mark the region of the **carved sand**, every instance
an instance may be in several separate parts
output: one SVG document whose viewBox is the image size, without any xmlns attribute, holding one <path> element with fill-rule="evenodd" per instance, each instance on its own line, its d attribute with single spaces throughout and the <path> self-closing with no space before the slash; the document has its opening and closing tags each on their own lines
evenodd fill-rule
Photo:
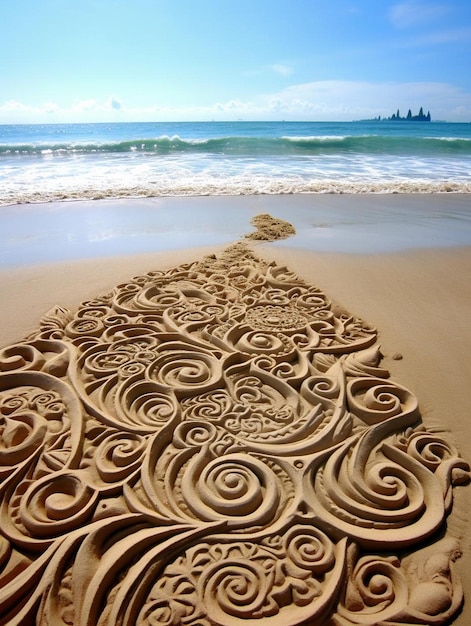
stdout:
<svg viewBox="0 0 471 626">
<path fill-rule="evenodd" d="M 391 380 L 381 365 L 375 330 L 356 317 L 335 312 L 326 295 L 282 267 L 259 260 L 241 243 L 219 255 L 166 271 L 152 271 L 82 305 L 75 314 L 58 306 L 41 320 L 39 330 L 25 342 L 0 350 L 0 623 L 54 625 L 264 625 L 443 624 L 452 621 L 464 599 L 453 568 L 461 547 L 446 532 L 446 520 L 452 505 L 452 486 L 468 480 L 469 467 L 449 443 L 423 428 L 415 395 Z"/>
</svg>

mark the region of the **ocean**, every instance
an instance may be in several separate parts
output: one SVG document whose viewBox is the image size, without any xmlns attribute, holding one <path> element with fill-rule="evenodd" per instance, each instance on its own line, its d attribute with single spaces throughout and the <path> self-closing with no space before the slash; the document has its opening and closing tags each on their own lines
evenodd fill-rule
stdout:
<svg viewBox="0 0 471 626">
<path fill-rule="evenodd" d="M 471 192 L 471 123 L 366 121 L 362 122 L 242 122 L 0 125 L 0 205 L 61 200 L 125 197 L 315 193 Z"/>
</svg>

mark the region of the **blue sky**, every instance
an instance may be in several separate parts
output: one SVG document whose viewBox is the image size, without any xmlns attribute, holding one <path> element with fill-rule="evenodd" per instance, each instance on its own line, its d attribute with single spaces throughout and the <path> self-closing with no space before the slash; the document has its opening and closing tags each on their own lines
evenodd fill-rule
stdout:
<svg viewBox="0 0 471 626">
<path fill-rule="evenodd" d="M 0 26 L 2 49 L 0 60 L 0 123 L 103 121 L 256 120 L 348 120 L 391 114 L 398 108 L 405 114 L 410 107 L 415 114 L 422 105 L 436 119 L 471 122 L 471 0 L 406 0 L 402 1 L 368 0 L 7 0 L 0 2 Z"/>
</svg>

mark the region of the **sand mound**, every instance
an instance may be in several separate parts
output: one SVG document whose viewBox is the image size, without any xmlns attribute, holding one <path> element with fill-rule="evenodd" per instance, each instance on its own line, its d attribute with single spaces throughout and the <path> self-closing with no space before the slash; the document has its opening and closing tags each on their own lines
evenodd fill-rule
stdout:
<svg viewBox="0 0 471 626">
<path fill-rule="evenodd" d="M 247 239 L 263 241 L 273 241 L 288 238 L 296 233 L 294 226 L 288 222 L 277 218 L 275 218 L 268 214 L 259 214 L 252 219 L 251 222 L 257 229 L 256 231 L 245 236 Z"/>
<path fill-rule="evenodd" d="M 0 352 L 0 473 L 1 487 L 0 584 L 0 623 L 229 625 L 262 623 L 278 625 L 313 624 L 446 623 L 458 612 L 463 596 L 452 566 L 461 553 L 457 541 L 446 536 L 446 519 L 452 503 L 451 485 L 467 481 L 469 467 L 449 443 L 422 428 L 416 396 L 391 380 L 381 365 L 375 330 L 353 315 L 335 314 L 326 295 L 284 268 L 258 259 L 240 243 L 218 257 L 140 276 L 85 304 L 75 314 L 58 306 L 43 318 L 35 335 Z"/>
</svg>

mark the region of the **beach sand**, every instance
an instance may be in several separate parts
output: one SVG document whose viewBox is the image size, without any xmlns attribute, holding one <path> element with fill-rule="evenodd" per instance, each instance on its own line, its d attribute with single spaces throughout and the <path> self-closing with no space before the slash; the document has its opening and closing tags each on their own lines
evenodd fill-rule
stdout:
<svg viewBox="0 0 471 626">
<path fill-rule="evenodd" d="M 165 248 L 143 254 L 130 254 L 131 248 L 123 245 L 124 233 L 109 237 L 114 246 L 99 249 L 100 258 L 77 259 L 80 248 L 85 256 L 96 252 L 85 235 L 81 246 L 65 260 L 47 256 L 47 221 L 39 229 L 44 235 L 44 251 L 34 250 L 35 265 L 25 252 L 20 266 L 14 267 L 15 252 L 28 246 L 10 239 L 9 257 L 3 260 L 0 275 L 2 290 L 2 305 L 0 315 L 0 345 L 5 346 L 18 342 L 33 333 L 38 337 L 39 321 L 42 317 L 42 341 L 63 338 L 74 346 L 71 354 L 73 366 L 66 375 L 64 356 L 58 348 L 37 343 L 35 356 L 14 350 L 3 354 L 1 365 L 4 374 L 3 391 L 20 386 L 36 385 L 45 391 L 61 395 L 71 415 L 77 410 L 76 400 L 67 396 L 64 380 L 73 384 L 81 398 L 88 398 L 87 410 L 94 423 L 79 436 L 80 428 L 72 423 L 72 434 L 69 449 L 57 435 L 57 430 L 70 428 L 52 412 L 55 431 L 50 436 L 57 454 L 35 460 L 26 474 L 27 454 L 20 451 L 12 464 L 19 468 L 10 483 L 3 500 L 11 502 L 2 509 L 2 523 L 5 516 L 15 519 L 19 509 L 22 522 L 8 522 L 8 535 L 12 544 L 39 553 L 48 546 L 50 551 L 48 575 L 57 580 L 64 576 L 68 582 L 61 589 L 62 597 L 72 594 L 83 610 L 97 610 L 95 604 L 103 589 L 93 596 L 93 585 L 105 572 L 108 563 L 127 546 L 134 556 L 135 581 L 152 588 L 145 580 L 146 553 L 155 551 L 154 566 L 162 568 L 161 589 L 154 588 L 149 597 L 156 603 L 161 602 L 178 573 L 175 560 L 178 554 L 182 559 L 180 567 L 193 563 L 193 574 L 198 571 L 197 589 L 186 596 L 190 603 L 195 596 L 216 623 L 238 624 L 236 616 L 247 618 L 246 609 L 232 606 L 231 590 L 227 591 L 230 617 L 224 616 L 211 595 L 231 577 L 240 582 L 244 575 L 236 566 L 233 572 L 219 572 L 216 552 L 237 562 L 255 563 L 250 575 L 257 578 L 280 540 L 285 546 L 294 525 L 303 542 L 317 523 L 334 541 L 335 547 L 328 546 L 324 535 L 310 535 L 310 545 L 294 557 L 291 549 L 278 548 L 291 579 L 273 581 L 276 609 L 268 608 L 268 602 L 250 610 L 254 616 L 266 615 L 266 623 L 287 624 L 287 617 L 300 620 L 317 615 L 324 619 L 332 608 L 341 605 L 338 624 L 374 623 L 407 614 L 411 620 L 432 612 L 430 623 L 445 623 L 455 616 L 454 623 L 463 626 L 471 622 L 471 542 L 470 521 L 471 487 L 458 485 L 453 488 L 453 509 L 448 517 L 445 508 L 451 504 L 449 482 L 452 477 L 459 483 L 464 481 L 466 464 L 457 459 L 471 460 L 471 438 L 468 432 L 469 408 L 471 404 L 471 368 L 469 356 L 471 351 L 470 308 L 471 245 L 470 232 L 471 210 L 467 196 L 322 197 L 276 197 L 226 199 L 218 198 L 194 199 L 190 220 L 182 221 L 178 211 L 188 211 L 188 199 L 175 199 L 167 205 L 164 200 L 144 207 L 159 205 L 168 220 L 166 233 L 158 233 L 158 217 L 153 215 L 157 237 L 165 237 Z M 120 365 L 115 344 L 122 345 L 133 335 L 136 319 L 134 311 L 146 310 L 160 288 L 175 307 L 175 281 L 180 281 L 178 289 L 180 310 L 164 319 L 167 330 L 144 353 L 153 349 L 160 364 L 157 376 L 163 377 L 172 367 L 172 359 L 187 358 L 183 380 L 174 383 L 180 408 L 201 430 L 196 435 L 186 426 L 179 426 L 172 442 L 162 426 L 162 446 L 154 442 L 152 454 L 141 452 L 153 437 L 148 423 L 138 423 L 143 411 L 139 398 L 151 392 L 137 381 L 121 391 L 113 377 Z M 257 516 L 249 503 L 245 512 L 249 521 L 242 523 L 229 505 L 222 506 L 203 494 L 201 504 L 188 501 L 187 490 L 192 488 L 197 501 L 203 479 L 214 480 L 217 493 L 219 478 L 215 477 L 219 454 L 224 460 L 224 453 L 231 468 L 226 475 L 227 482 L 221 491 L 239 488 L 235 484 L 256 475 L 263 483 L 262 491 L 271 498 L 272 504 L 259 503 L 262 513 Z M 295 237 L 273 243 L 256 240 L 243 240 L 249 251 L 237 249 L 225 254 L 229 240 L 241 241 L 244 234 L 251 233 L 250 220 L 259 213 L 269 213 L 293 224 L 298 232 Z M 113 313 L 125 316 L 113 323 L 127 325 L 117 337 L 104 339 L 95 321 L 84 334 L 79 328 L 91 307 L 98 310 L 105 302 L 80 305 L 110 291 L 116 285 L 120 285 L 118 302 L 123 303 Z M 231 448 L 219 432 L 223 427 L 213 416 L 214 404 L 206 407 L 207 394 L 221 390 L 240 399 L 233 416 L 242 415 L 249 420 L 246 432 L 230 431 L 239 443 Z M 230 325 L 217 328 L 216 322 L 202 335 L 198 311 L 203 297 L 206 315 L 216 315 L 211 307 L 219 307 L 225 298 L 232 308 L 232 314 L 241 324 L 242 330 L 231 330 Z M 126 416 L 126 432 L 133 434 L 113 456 L 104 451 L 116 435 L 116 416 L 107 417 L 118 395 L 122 406 L 128 406 L 133 418 Z M 254 433 L 264 429 L 262 417 L 268 402 L 294 422 L 291 434 L 280 426 L 273 442 L 268 434 L 258 438 Z M 387 467 L 395 463 L 394 474 L 400 483 L 406 476 L 410 512 L 400 511 L 408 506 L 404 501 L 386 505 L 381 500 L 394 499 L 394 479 L 382 481 L 374 477 L 374 469 L 379 462 Z M 47 479 L 73 475 L 75 481 L 82 481 L 80 495 L 67 491 L 69 500 L 81 500 L 80 506 L 60 504 L 56 491 L 55 501 Z M 90 566 L 90 571 L 79 583 L 74 580 L 74 551 L 85 539 L 78 529 L 91 521 L 95 524 L 77 557 L 76 568 L 82 567 L 97 545 L 106 557 L 100 567 L 98 555 Z M 300 433 L 310 430 L 302 420 L 306 414 L 306 404 L 316 406 L 316 401 L 324 413 L 318 424 L 324 438 L 315 445 L 306 443 Z M 156 526 L 167 528 L 179 523 L 172 542 L 165 534 L 152 536 L 145 524 L 134 532 L 125 520 L 130 511 L 154 520 Z M 218 364 L 209 382 L 200 381 L 200 394 L 186 393 L 193 376 L 204 376 L 201 370 L 194 371 L 191 362 L 196 353 L 207 368 L 215 360 L 224 361 L 224 367 Z M 32 597 L 43 601 L 42 610 L 48 617 L 72 610 L 65 599 L 62 604 L 49 595 L 45 584 L 39 585 Z M 347 574 L 322 557 L 316 565 L 309 562 L 314 543 L 325 551 L 333 550 L 335 563 L 348 563 L 349 586 L 344 595 L 338 590 Z M 370 496 L 360 495 L 354 479 L 369 475 L 369 487 L 380 492 L 375 507 L 389 511 L 386 519 L 378 511 L 372 517 Z M 320 343 L 310 331 L 300 331 L 315 318 L 313 329 L 322 337 L 321 320 L 335 321 L 335 333 Z M 100 341 L 110 345 L 113 341 L 115 361 L 110 361 L 109 369 L 100 369 L 93 359 L 101 354 Z M 128 287 L 131 277 L 144 275 L 203 260 L 198 266 L 187 267 L 178 274 L 153 275 Z M 53 551 L 60 534 L 54 527 L 62 522 L 76 544 Z M 252 360 L 270 353 L 274 362 L 249 369 L 243 357 L 234 357 L 234 353 L 249 355 Z M 409 455 L 415 447 L 422 451 L 423 459 L 411 468 L 401 456 L 407 442 Z M 115 546 L 106 543 L 102 535 L 107 523 L 113 524 L 114 533 L 119 531 L 122 543 Z M 159 287 L 131 304 L 126 289 L 134 297 L 142 286 L 153 279 Z M 17 555 L 1 562 L 1 555 L 8 552 L 6 547 L 0 553 L 0 562 L 28 570 L 31 564 Z M 110 589 L 123 604 L 136 596 L 130 581 L 128 590 Z M 71 210 L 76 216 L 82 207 L 75 204 L 46 206 L 46 212 Z M 11 430 L 8 440 L 12 446 L 28 439 L 17 425 L 17 431 Z M 27 481 L 26 504 L 18 504 L 21 495 L 16 486 L 23 475 Z M 202 547 L 210 572 L 199 571 L 197 545 Z M 14 406 L 3 400 L 3 416 L 14 421 L 17 414 Z M 370 406 L 365 396 L 369 388 L 380 386 L 380 396 Z M 45 314 L 56 304 L 79 313 L 72 319 L 67 312 L 57 310 L 44 321 Z M 92 466 L 92 452 L 99 451 L 106 459 L 107 467 Z M 361 549 L 359 555 L 351 548 L 343 552 L 341 536 L 346 536 Z M 402 440 L 380 425 L 388 422 L 387 414 L 403 436 Z M 215 529 L 195 530 L 191 521 L 198 520 L 216 524 Z M 419 412 L 426 431 L 413 433 L 407 429 L 418 418 Z M 29 433 L 47 429 L 43 422 L 34 427 L 24 418 L 22 428 Z M 341 385 L 345 375 L 349 390 L 326 392 L 326 385 Z M 287 374 L 279 374 L 283 353 L 294 369 Z M 329 457 L 339 457 L 332 469 L 327 458 L 316 462 L 320 450 L 327 450 Z M 362 596 L 358 582 L 363 574 L 370 580 L 370 589 Z M 162 505 L 153 509 L 147 482 L 154 480 L 154 496 Z M 227 221 L 210 220 L 225 202 Z M 354 415 L 353 426 L 348 424 L 343 393 L 347 393 L 349 409 Z M 465 602 L 462 612 L 456 617 L 460 594 L 460 579 L 463 586 Z M 344 312 L 377 329 L 377 339 L 369 327 L 355 320 L 345 323 Z M 331 597 L 325 608 L 318 608 L 315 598 L 320 589 L 321 598 Z M 117 486 L 128 481 L 134 491 L 120 495 L 122 487 L 112 487 L 113 480 Z M 203 451 L 204 437 L 216 437 L 216 430 L 220 439 Z M 303 354 L 311 353 L 313 371 L 306 372 Z M 223 509 L 229 521 L 229 529 L 218 528 Z M 293 365 L 292 345 L 297 345 L 302 358 Z M 8 606 L 11 597 L 5 591 L 0 594 L 0 606 Z M 273 384 L 273 379 L 287 377 L 294 391 L 289 391 L 285 383 Z M 30 374 L 16 374 L 28 367 L 29 359 L 37 360 Z M 399 409 L 391 409 L 388 403 L 395 393 L 399 399 Z M 211 223 L 215 224 L 206 241 L 200 232 Z M 126 585 L 131 579 L 130 564 L 123 564 Z M 305 581 L 312 578 L 320 581 L 315 593 Z M 162 317 L 157 320 L 141 320 L 136 326 L 155 323 L 160 328 Z M 165 393 L 166 381 L 158 377 L 158 393 Z M 258 287 L 263 279 L 270 283 L 270 294 Z M 293 512 L 293 502 L 297 502 L 297 517 L 285 527 Z M 139 463 L 146 467 L 147 478 L 137 475 Z M 203 340 L 214 346 L 214 353 L 197 343 Z M 262 540 L 264 527 L 273 528 L 270 536 Z M 173 556 L 164 557 L 158 550 L 160 544 Z M 210 425 L 207 433 L 201 424 L 205 414 Z M 17 213 L 34 211 L 34 207 L 18 207 Z M 233 502 L 246 497 L 242 493 L 230 496 Z M 379 365 L 375 349 L 379 346 L 383 359 Z M 284 265 L 299 278 L 277 269 Z M 16 585 L 29 589 L 27 577 Z M 331 500 L 336 491 L 342 492 L 335 505 Z M 11 207 L 8 220 L 15 220 L 15 207 Z M 384 380 L 381 368 L 390 371 L 390 378 Z M 181 226 L 170 225 L 170 213 Z M 241 404 L 254 415 L 253 419 L 242 411 Z M 279 343 L 265 337 L 269 330 Z M 193 443 L 193 456 L 189 455 L 189 438 Z M 169 478 L 159 477 L 159 472 L 169 471 Z M 236 281 L 232 288 L 229 277 L 232 271 Z M 336 429 L 331 425 L 335 415 L 339 420 Z M 396 596 L 387 593 L 390 586 L 395 588 Z M 29 408 L 27 413 L 38 415 L 40 411 Z M 310 482 L 318 487 L 309 495 Z M 61 381 L 53 386 L 50 377 L 55 377 Z M 234 206 L 246 208 L 235 215 Z M 365 519 L 376 520 L 377 526 L 366 523 Z M 323 294 L 333 302 L 329 309 Z M 366 465 L 362 465 L 366 448 L 368 452 Z M 246 337 L 247 333 L 259 333 L 259 337 Z M 313 377 L 317 379 L 303 385 L 302 381 Z M 183 231 L 187 242 L 181 249 Z M 449 529 L 440 542 L 446 523 Z M 266 368 L 267 374 L 260 374 L 258 368 Z M 259 381 L 246 382 L 250 375 Z M 302 409 L 298 406 L 298 393 L 301 397 Z M 378 448 L 383 442 L 387 443 L 385 450 Z M 347 446 L 344 457 L 338 452 Z M 296 593 L 305 597 L 296 602 Z M 270 488 L 271 480 L 275 480 L 276 488 Z M 88 202 L 86 209 L 98 206 Z M 276 265 L 271 269 L 267 264 L 273 261 Z M 110 202 L 99 206 L 109 209 Z M 194 240 L 199 247 L 188 246 Z M 250 287 L 250 295 L 241 296 Z M 247 400 L 253 393 L 258 399 Z M 286 485 L 295 483 L 290 492 Z M 171 505 L 165 498 L 176 499 Z M 394 454 L 387 451 L 389 446 L 395 450 Z M 60 509 L 70 506 L 66 514 Z M 130 204 L 118 203 L 123 209 Z M 264 307 L 270 313 L 259 313 Z M 80 462 L 80 449 L 85 455 Z M 364 443 L 357 443 L 357 434 Z M 224 552 L 231 545 L 232 553 Z M 285 315 L 292 321 L 284 323 Z M 319 288 L 319 294 L 309 286 Z M 21 609 L 27 611 L 27 601 Z M 199 210 L 200 220 L 194 217 Z M 192 229 L 197 233 L 192 240 Z M 372 612 L 375 617 L 364 617 Z M 181 605 L 173 611 L 183 610 Z M 306 477 L 307 466 L 311 473 Z M 375 610 L 364 608 L 373 605 Z M 339 514 L 343 506 L 346 512 Z"/>
</svg>

